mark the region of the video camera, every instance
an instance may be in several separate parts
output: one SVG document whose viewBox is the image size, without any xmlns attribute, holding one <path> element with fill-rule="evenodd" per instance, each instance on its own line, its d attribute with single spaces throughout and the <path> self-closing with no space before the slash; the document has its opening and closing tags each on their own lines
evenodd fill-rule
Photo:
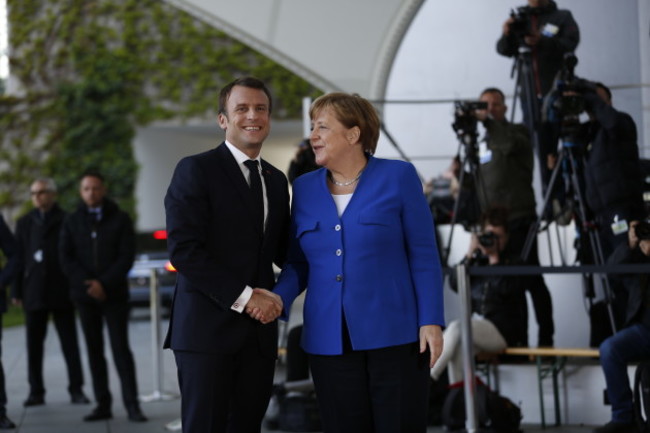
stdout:
<svg viewBox="0 0 650 433">
<path fill-rule="evenodd" d="M 474 114 L 474 111 L 487 109 L 487 103 L 482 101 L 462 101 L 458 100 L 454 102 L 455 106 L 454 114 L 455 118 L 452 128 L 456 133 L 460 141 L 467 146 L 476 145 L 478 133 L 477 132 L 477 119 Z"/>
<path fill-rule="evenodd" d="M 634 227 L 635 233 L 638 239 L 641 240 L 650 240 L 650 221 L 646 220 L 642 221 L 641 221 L 635 226 Z"/>
<path fill-rule="evenodd" d="M 564 57 L 563 67 L 559 73 L 555 86 L 549 96 L 548 114 L 547 118 L 551 123 L 555 123 L 559 125 L 560 135 L 565 141 L 571 140 L 575 140 L 581 126 L 579 118 L 580 114 L 585 111 L 585 101 L 583 95 L 585 88 L 585 80 L 575 78 L 574 69 L 578 62 L 577 57 L 572 53 L 566 53 Z"/>
<path fill-rule="evenodd" d="M 510 16 L 513 20 L 509 27 L 510 32 L 518 39 L 522 39 L 526 36 L 530 34 L 531 25 L 531 21 L 530 17 L 534 14 L 534 10 L 528 6 L 521 6 L 516 9 L 511 10 Z"/>
</svg>

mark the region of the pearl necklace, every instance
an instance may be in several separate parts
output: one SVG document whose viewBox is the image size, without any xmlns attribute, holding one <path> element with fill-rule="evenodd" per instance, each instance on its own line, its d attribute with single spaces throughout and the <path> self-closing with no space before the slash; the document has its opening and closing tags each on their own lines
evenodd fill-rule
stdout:
<svg viewBox="0 0 650 433">
<path fill-rule="evenodd" d="M 364 170 L 362 169 L 356 177 L 352 180 L 348 182 L 339 182 L 334 179 L 332 173 L 328 171 L 328 177 L 330 181 L 334 184 L 338 186 L 343 187 L 349 186 L 357 182 L 360 178 Z"/>
</svg>

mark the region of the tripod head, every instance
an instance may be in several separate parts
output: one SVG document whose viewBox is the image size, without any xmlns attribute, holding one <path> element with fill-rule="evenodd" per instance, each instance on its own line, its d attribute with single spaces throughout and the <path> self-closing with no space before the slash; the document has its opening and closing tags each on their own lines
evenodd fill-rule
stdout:
<svg viewBox="0 0 650 433">
<path fill-rule="evenodd" d="M 487 102 L 479 101 L 455 101 L 454 121 L 452 127 L 456 134 L 459 141 L 465 148 L 465 154 L 472 164 L 478 164 L 478 135 L 477 126 L 478 120 L 474 114 L 474 110 L 487 110 Z"/>
</svg>

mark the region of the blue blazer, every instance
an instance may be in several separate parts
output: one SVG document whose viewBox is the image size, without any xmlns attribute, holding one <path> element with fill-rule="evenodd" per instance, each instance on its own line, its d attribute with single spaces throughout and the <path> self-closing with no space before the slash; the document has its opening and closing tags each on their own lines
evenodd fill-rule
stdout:
<svg viewBox="0 0 650 433">
<path fill-rule="evenodd" d="M 435 240 L 433 220 L 414 167 L 408 163 L 371 157 L 344 214 L 340 217 L 327 186 L 326 169 L 322 168 L 300 177 L 294 181 L 289 259 L 274 290 L 283 298 L 285 318 L 294 299 L 308 286 L 304 308 L 303 348 L 310 354 L 335 355 L 343 353 L 342 328 L 344 314 L 353 349 L 366 350 L 416 342 L 419 338 L 419 326 L 444 324 L 442 271 Z"/>
</svg>

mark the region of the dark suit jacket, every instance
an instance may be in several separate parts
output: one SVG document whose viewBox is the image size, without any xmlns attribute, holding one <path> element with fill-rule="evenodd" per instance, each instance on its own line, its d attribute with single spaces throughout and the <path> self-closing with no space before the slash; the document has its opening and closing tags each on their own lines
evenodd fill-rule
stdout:
<svg viewBox="0 0 650 433">
<path fill-rule="evenodd" d="M 165 202 L 170 260 L 178 272 L 169 328 L 164 347 L 175 350 L 208 353 L 236 353 L 252 334 L 256 334 L 263 353 L 275 357 L 277 353 L 277 323 L 263 325 L 245 314 L 232 311 L 231 307 L 247 285 L 272 289 L 275 281 L 272 263 L 282 265 L 285 259 L 289 217 L 289 200 L 287 180 L 283 173 L 262 160 L 262 167 L 269 206 L 265 232 L 256 228 L 252 214 L 252 197 L 247 183 L 233 155 L 224 143 L 214 150 L 184 158 L 178 163 L 165 198 Z"/>
<path fill-rule="evenodd" d="M 0 314 L 4 313 L 7 309 L 6 294 L 5 289 L 13 280 L 16 274 L 19 265 L 16 242 L 14 237 L 4 220 L 1 214 L 0 216 L 0 249 L 6 258 L 6 262 L 4 268 L 0 267 Z"/>
<path fill-rule="evenodd" d="M 12 298 L 21 299 L 25 311 L 73 308 L 69 293 L 69 284 L 63 272 L 58 256 L 58 250 L 61 226 L 66 214 L 56 203 L 43 217 L 38 209 L 34 209 L 18 220 L 15 234 L 18 245 L 21 267 L 12 287 Z"/>
</svg>

